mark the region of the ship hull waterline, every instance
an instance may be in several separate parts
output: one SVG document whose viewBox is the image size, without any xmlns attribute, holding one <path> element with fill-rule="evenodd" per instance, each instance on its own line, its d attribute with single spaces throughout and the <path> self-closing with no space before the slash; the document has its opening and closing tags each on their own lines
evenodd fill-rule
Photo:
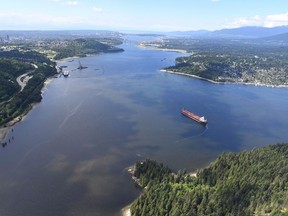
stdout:
<svg viewBox="0 0 288 216">
<path fill-rule="evenodd" d="M 196 115 L 195 114 L 190 112 L 190 111 L 183 109 L 181 111 L 182 114 L 191 119 L 203 125 L 209 124 L 208 123 L 208 122 L 204 117 L 200 117 Z"/>
</svg>

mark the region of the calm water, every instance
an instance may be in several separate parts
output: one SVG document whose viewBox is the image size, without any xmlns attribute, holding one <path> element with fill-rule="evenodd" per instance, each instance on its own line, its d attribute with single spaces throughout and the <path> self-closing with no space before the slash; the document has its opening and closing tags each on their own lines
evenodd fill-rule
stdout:
<svg viewBox="0 0 288 216">
<path fill-rule="evenodd" d="M 173 64 L 175 57 L 183 55 L 178 53 L 141 49 L 134 46 L 133 42 L 129 41 L 122 46 L 126 51 L 122 53 L 102 55 L 80 59 L 82 64 L 89 67 L 83 71 L 77 70 L 78 60 L 59 64 L 66 65 L 71 72 L 69 78 L 62 77 L 55 79 L 47 86 L 43 96 L 43 101 L 34 108 L 22 122 L 17 124 L 7 137 L 8 145 L 0 151 L 0 215 L 11 216 L 63 216 L 118 215 L 121 208 L 128 204 L 137 197 L 139 193 L 125 169 L 139 159 L 148 158 L 155 159 L 166 164 L 175 169 L 186 168 L 189 172 L 206 166 L 220 154 L 226 151 L 238 151 L 288 141 L 288 89 L 233 85 L 217 85 L 187 77 L 160 72 L 159 69 Z M 209 124 L 206 128 L 181 115 L 179 110 L 183 107 L 208 118 Z"/>
</svg>

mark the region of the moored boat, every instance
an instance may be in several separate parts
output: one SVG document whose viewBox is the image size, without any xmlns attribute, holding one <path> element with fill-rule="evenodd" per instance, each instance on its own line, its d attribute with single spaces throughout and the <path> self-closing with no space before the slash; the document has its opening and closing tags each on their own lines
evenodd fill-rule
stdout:
<svg viewBox="0 0 288 216">
<path fill-rule="evenodd" d="M 70 76 L 69 75 L 69 71 L 68 70 L 64 70 L 63 72 L 63 76 L 66 77 Z"/>
<path fill-rule="evenodd" d="M 204 116 L 200 117 L 197 115 L 187 110 L 183 109 L 181 111 L 182 114 L 195 121 L 205 125 L 208 123 L 207 118 L 206 120 Z"/>
</svg>

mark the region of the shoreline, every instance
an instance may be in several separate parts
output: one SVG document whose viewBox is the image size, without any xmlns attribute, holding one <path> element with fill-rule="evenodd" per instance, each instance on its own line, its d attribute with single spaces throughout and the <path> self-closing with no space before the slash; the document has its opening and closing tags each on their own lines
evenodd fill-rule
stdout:
<svg viewBox="0 0 288 216">
<path fill-rule="evenodd" d="M 0 143 L 1 143 L 5 140 L 6 136 L 8 133 L 16 123 L 20 122 L 24 116 L 25 115 L 21 115 L 17 117 L 7 123 L 3 126 L 1 126 L 0 131 Z"/>
<path fill-rule="evenodd" d="M 27 110 L 18 116 L 16 117 L 12 120 L 6 123 L 0 127 L 0 143 L 1 143 L 5 140 L 6 136 L 11 129 L 12 129 L 14 125 L 24 120 L 26 120 L 25 119 L 30 111 L 36 107 L 40 102 L 38 103 L 34 103 L 30 104 L 29 108 L 27 108 Z"/>
<path fill-rule="evenodd" d="M 6 123 L 1 126 L 0 127 L 0 143 L 1 143 L 5 140 L 6 136 L 11 129 L 12 129 L 14 125 L 20 122 L 25 119 L 25 118 L 29 112 L 37 106 L 41 101 L 38 103 L 34 103 L 30 104 L 29 108 L 24 112 L 10 121 Z M 47 85 L 49 85 L 53 80 L 53 78 L 51 76 L 44 81 L 44 85 L 41 91 L 41 96 L 47 89 Z"/>
<path fill-rule="evenodd" d="M 136 168 L 134 164 L 133 166 L 130 166 L 124 169 L 131 175 L 132 180 L 140 187 L 143 189 L 145 189 L 146 188 L 142 188 L 141 184 L 139 183 L 139 179 L 137 179 L 137 178 L 133 176 Z M 139 198 L 140 194 L 133 202 L 126 206 L 122 208 L 120 212 L 121 216 L 131 216 L 131 207 L 134 201 Z M 197 178 L 198 170 L 191 172 L 186 173 L 189 175 L 189 176 Z M 174 173 L 172 173 L 172 175 L 177 175 Z"/>
<path fill-rule="evenodd" d="M 240 85 L 249 85 L 262 87 L 279 88 L 288 88 L 288 85 L 277 85 L 258 83 L 253 83 L 235 82 L 219 82 L 205 78 L 198 76 L 190 74 L 180 72 L 176 72 L 163 69 L 160 69 L 161 72 L 165 72 L 175 74 L 187 76 L 202 80 L 215 84 L 221 84 Z M 192 55 L 193 53 L 188 52 L 185 50 L 178 49 L 160 48 L 156 46 L 150 45 L 146 45 L 142 43 L 141 43 L 136 46 L 139 48 L 141 48 L 155 50 L 171 52 L 175 52 Z"/>
<path fill-rule="evenodd" d="M 133 204 L 130 204 L 121 209 L 121 215 L 124 216 L 131 216 L 131 205 Z"/>
<path fill-rule="evenodd" d="M 178 49 L 160 48 L 152 45 L 146 45 L 142 43 L 141 43 L 137 45 L 138 48 L 147 49 L 153 50 L 157 50 L 167 52 L 175 52 L 184 54 L 188 54 L 192 55 L 194 53 L 187 52 L 186 50 Z"/>
<path fill-rule="evenodd" d="M 132 204 L 135 200 L 134 201 L 121 209 L 120 214 L 122 216 L 131 216 L 131 208 Z M 133 177 L 135 170 L 135 165 L 131 165 L 133 166 L 130 166 L 126 168 L 125 167 L 126 172 L 128 172 L 131 176 L 132 180 L 135 181 L 135 179 Z M 137 184 L 137 180 L 135 183 Z"/>
<path fill-rule="evenodd" d="M 1 143 L 5 140 L 6 136 L 8 133 L 16 123 L 21 122 L 25 117 L 38 103 L 34 103 L 29 105 L 31 106 L 23 113 L 16 117 L 10 121 L 0 126 L 0 143 Z M 56 64 L 56 70 L 57 68 L 57 64 L 71 61 L 72 59 L 73 61 L 82 57 L 74 56 L 73 57 L 69 57 L 57 60 L 51 60 L 54 61 Z M 54 78 L 52 77 L 48 77 L 43 83 L 44 85 L 41 91 L 41 96 L 47 89 L 47 85 L 48 85 L 52 82 Z M 27 75 L 29 73 L 20 75 L 21 76 Z M 20 85 L 21 89 L 23 87 L 18 83 Z M 39 104 L 41 102 L 40 100 Z"/>
<path fill-rule="evenodd" d="M 279 88 L 288 88 L 288 85 L 272 85 L 257 83 L 253 83 L 235 82 L 219 82 L 205 78 L 198 76 L 190 74 L 179 72 L 171 71 L 163 69 L 159 70 L 162 72 L 164 72 L 174 74 L 180 75 L 187 76 L 198 79 L 203 80 L 214 84 L 218 84 L 227 85 L 225 84 L 234 85 L 250 85 L 258 87 L 262 87 Z"/>
<path fill-rule="evenodd" d="M 57 63 L 61 63 L 68 62 L 73 60 L 73 61 L 82 57 L 74 56 L 73 56 L 71 57 L 67 57 L 62 59 L 54 60 L 53 61 Z"/>
</svg>

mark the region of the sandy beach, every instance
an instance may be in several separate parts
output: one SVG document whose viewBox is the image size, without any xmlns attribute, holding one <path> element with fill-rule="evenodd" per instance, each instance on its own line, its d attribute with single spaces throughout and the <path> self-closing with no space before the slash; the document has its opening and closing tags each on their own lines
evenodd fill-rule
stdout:
<svg viewBox="0 0 288 216">
<path fill-rule="evenodd" d="M 69 57 L 57 60 L 53 60 L 57 63 L 62 63 L 66 62 L 73 61 L 80 58 L 81 57 L 75 56 L 71 56 L 73 57 Z"/>
<path fill-rule="evenodd" d="M 124 216 L 131 216 L 131 209 L 130 211 L 131 204 L 125 207 L 121 210 L 121 215 Z"/>
<path fill-rule="evenodd" d="M 175 49 L 161 48 L 151 45 L 145 45 L 141 43 L 136 46 L 143 49 L 157 50 L 169 52 L 176 52 L 186 54 L 192 54 L 194 53 L 190 53 L 185 50 L 177 49 Z"/>
<path fill-rule="evenodd" d="M 12 128 L 16 123 L 22 120 L 23 115 L 19 116 L 15 118 L 11 121 L 5 124 L 5 126 L 1 127 L 0 130 L 0 143 L 2 143 L 5 138 L 7 134 Z"/>
<path fill-rule="evenodd" d="M 4 128 L 0 128 L 0 140 L 1 144 L 2 142 L 5 138 L 7 133 L 8 133 L 11 128 L 12 127 L 2 127 Z"/>
</svg>

